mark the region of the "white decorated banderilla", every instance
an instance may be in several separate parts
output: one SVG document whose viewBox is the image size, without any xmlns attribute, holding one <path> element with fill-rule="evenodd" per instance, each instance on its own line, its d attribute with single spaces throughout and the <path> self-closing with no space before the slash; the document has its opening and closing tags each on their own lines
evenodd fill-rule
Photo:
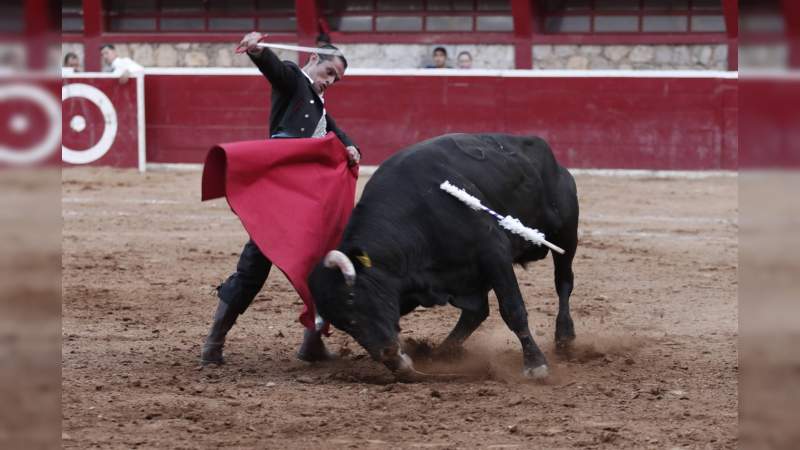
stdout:
<svg viewBox="0 0 800 450">
<path fill-rule="evenodd" d="M 440 188 L 458 199 L 474 210 L 481 210 L 487 212 L 498 220 L 500 226 L 512 233 L 520 236 L 531 243 L 538 245 L 544 245 L 556 252 L 562 254 L 566 253 L 563 249 L 551 243 L 546 240 L 544 234 L 535 229 L 529 228 L 525 226 L 517 219 L 511 216 L 503 216 L 483 205 L 479 199 L 471 195 L 464 190 L 455 186 L 448 181 L 444 181 L 440 186 Z"/>
</svg>

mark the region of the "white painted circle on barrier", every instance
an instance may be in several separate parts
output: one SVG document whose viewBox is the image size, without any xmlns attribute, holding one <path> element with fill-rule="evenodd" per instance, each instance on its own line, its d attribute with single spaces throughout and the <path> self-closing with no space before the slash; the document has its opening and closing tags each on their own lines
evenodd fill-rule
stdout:
<svg viewBox="0 0 800 450">
<path fill-rule="evenodd" d="M 86 120 L 83 116 L 79 115 L 75 115 L 70 121 L 70 127 L 74 132 L 80 133 L 85 130 L 87 125 Z"/>
<path fill-rule="evenodd" d="M 87 164 L 97 160 L 106 154 L 111 147 L 116 137 L 117 131 L 117 114 L 114 106 L 110 99 L 101 91 L 93 86 L 81 83 L 77 83 L 62 86 L 62 101 L 75 97 L 80 97 L 85 98 L 95 104 L 101 111 L 105 124 L 104 132 L 96 144 L 88 149 L 83 151 L 77 151 L 67 147 L 62 144 L 62 160 L 72 164 Z M 70 125 L 76 131 L 80 131 L 73 127 L 79 123 L 72 124 L 75 118 L 70 121 Z M 86 125 L 84 117 L 84 127 Z"/>
<path fill-rule="evenodd" d="M 17 134 L 23 134 L 30 129 L 30 121 L 26 115 L 22 114 L 15 114 L 9 122 L 9 127 L 11 131 Z"/>
<path fill-rule="evenodd" d="M 42 140 L 32 147 L 25 149 L 14 149 L 0 145 L 0 162 L 20 165 L 31 164 L 45 159 L 56 150 L 61 137 L 61 108 L 54 96 L 42 88 L 29 84 L 18 83 L 0 86 L 0 103 L 10 99 L 19 99 L 28 100 L 36 104 L 44 110 L 48 121 L 46 135 Z M 30 129 L 31 124 L 29 118 L 21 114 L 17 114 L 12 117 L 7 125 L 14 133 L 21 134 Z"/>
</svg>

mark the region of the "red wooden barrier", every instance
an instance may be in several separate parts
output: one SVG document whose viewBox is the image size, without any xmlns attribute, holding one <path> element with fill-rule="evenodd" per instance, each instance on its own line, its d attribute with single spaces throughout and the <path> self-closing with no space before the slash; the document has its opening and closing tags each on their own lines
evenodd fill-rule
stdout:
<svg viewBox="0 0 800 450">
<path fill-rule="evenodd" d="M 680 170 L 737 169 L 737 80 L 726 73 L 598 73 L 486 72 L 479 76 L 443 75 L 422 71 L 406 71 L 392 74 L 355 70 L 326 95 L 326 106 L 338 123 L 363 149 L 364 164 L 377 165 L 395 152 L 411 144 L 441 134 L 455 132 L 498 132 L 539 135 L 548 140 L 562 163 L 572 168 L 612 168 Z M 214 143 L 265 138 L 268 132 L 269 84 L 256 72 L 220 71 L 191 72 L 178 70 L 150 70 L 146 78 L 147 162 L 200 162 Z"/>
<path fill-rule="evenodd" d="M 740 134 L 741 148 L 740 164 L 743 169 L 758 168 L 800 168 L 800 75 L 796 72 L 792 74 L 756 75 L 743 78 L 740 82 L 740 96 L 742 125 Z"/>
<path fill-rule="evenodd" d="M 62 82 L 54 77 L 40 76 L 31 76 L 30 78 L 12 77 L 0 77 L 0 168 L 39 165 L 59 165 L 58 148 L 61 134 L 59 116 L 61 112 L 57 94 Z"/>
<path fill-rule="evenodd" d="M 119 80 L 108 75 L 87 74 L 64 78 L 62 90 L 62 160 L 64 165 L 100 165 L 120 167 L 137 167 L 144 171 L 145 158 L 144 151 L 143 108 L 142 95 L 144 91 L 143 79 L 133 77 L 126 83 L 120 84 Z"/>
</svg>

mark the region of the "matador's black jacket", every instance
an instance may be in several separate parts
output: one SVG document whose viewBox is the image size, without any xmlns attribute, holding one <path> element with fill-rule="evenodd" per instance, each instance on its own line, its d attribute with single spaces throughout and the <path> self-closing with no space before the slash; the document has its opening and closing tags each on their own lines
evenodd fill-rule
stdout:
<svg viewBox="0 0 800 450">
<path fill-rule="evenodd" d="M 308 138 L 312 136 L 324 110 L 324 104 L 313 88 L 309 79 L 298 65 L 289 61 L 281 61 L 270 49 L 262 49 L 262 53 L 255 55 L 248 53 L 251 59 L 271 84 L 272 90 L 270 120 L 270 136 L 301 138 Z M 326 113 L 327 131 L 333 131 L 345 146 L 357 146 L 336 124 L 330 115 Z"/>
</svg>

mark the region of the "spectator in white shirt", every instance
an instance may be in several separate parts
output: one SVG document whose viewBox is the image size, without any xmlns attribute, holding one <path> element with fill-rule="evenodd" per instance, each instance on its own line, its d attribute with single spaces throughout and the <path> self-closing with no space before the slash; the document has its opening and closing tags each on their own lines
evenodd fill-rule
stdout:
<svg viewBox="0 0 800 450">
<path fill-rule="evenodd" d="M 143 67 L 129 58 L 125 57 L 119 57 L 113 44 L 104 44 L 100 49 L 103 60 L 106 65 L 106 70 L 120 76 L 120 83 L 123 84 L 127 82 L 130 76 L 143 73 L 144 69 Z"/>
</svg>

